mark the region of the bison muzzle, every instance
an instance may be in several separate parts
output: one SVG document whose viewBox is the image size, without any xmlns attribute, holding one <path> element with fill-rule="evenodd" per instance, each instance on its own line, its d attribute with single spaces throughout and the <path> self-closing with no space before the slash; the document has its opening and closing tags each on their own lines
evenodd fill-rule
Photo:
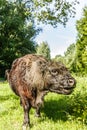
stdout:
<svg viewBox="0 0 87 130">
<path fill-rule="evenodd" d="M 75 87 L 76 83 L 75 79 L 70 75 L 70 73 L 66 67 L 60 62 L 47 61 L 43 56 L 38 56 L 33 54 L 29 54 L 15 60 L 12 65 L 11 69 L 8 71 L 6 71 L 7 79 L 12 89 L 15 93 L 17 95 L 20 97 L 20 102 L 23 107 L 24 111 L 24 116 L 23 129 L 25 129 L 30 126 L 29 112 L 31 108 L 32 107 L 36 109 L 36 116 L 40 116 L 40 108 L 43 103 L 44 99 L 44 96 L 49 92 L 54 92 L 59 94 L 63 94 L 67 95 L 71 93 Z"/>
</svg>

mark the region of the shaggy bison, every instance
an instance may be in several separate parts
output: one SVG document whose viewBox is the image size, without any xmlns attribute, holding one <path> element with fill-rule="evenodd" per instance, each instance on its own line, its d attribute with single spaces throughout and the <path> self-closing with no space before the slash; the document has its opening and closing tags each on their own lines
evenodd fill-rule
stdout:
<svg viewBox="0 0 87 130">
<path fill-rule="evenodd" d="M 36 116 L 40 116 L 40 108 L 43 103 L 44 99 L 44 96 L 49 92 L 54 92 L 60 94 L 66 94 L 66 95 L 70 94 L 73 90 L 75 86 L 76 82 L 75 80 L 70 74 L 66 67 L 60 62 L 47 61 L 44 57 L 35 55 L 34 54 L 30 54 L 28 55 L 24 55 L 26 56 L 17 59 L 13 62 L 11 70 L 7 71 L 9 70 L 6 71 L 7 79 L 12 89 L 15 93 L 17 95 L 20 97 L 20 102 L 23 107 L 24 111 L 24 115 L 23 130 L 27 128 L 29 126 L 30 122 L 29 116 L 29 112 L 31 108 L 32 107 L 36 109 Z"/>
</svg>

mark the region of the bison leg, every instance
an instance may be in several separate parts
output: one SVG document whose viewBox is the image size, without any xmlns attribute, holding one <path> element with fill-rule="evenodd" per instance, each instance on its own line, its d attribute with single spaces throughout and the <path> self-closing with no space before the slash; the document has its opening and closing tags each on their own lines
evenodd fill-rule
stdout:
<svg viewBox="0 0 87 130">
<path fill-rule="evenodd" d="M 29 117 L 29 113 L 31 106 L 27 98 L 25 97 L 21 97 L 21 100 L 24 111 L 24 119 L 23 126 L 23 130 L 29 130 L 30 121 Z"/>
<path fill-rule="evenodd" d="M 36 108 L 35 116 L 38 117 L 42 116 L 40 114 L 40 112 L 41 104 L 39 103 Z"/>
<path fill-rule="evenodd" d="M 36 105 L 36 111 L 35 115 L 36 117 L 40 117 L 40 109 L 43 104 L 45 93 L 46 95 L 46 90 L 45 92 L 43 91 L 40 92 L 40 91 L 37 92 Z"/>
<path fill-rule="evenodd" d="M 40 117 L 40 109 L 43 104 L 44 100 L 44 96 L 49 92 L 47 91 L 40 91 L 42 92 L 38 91 L 37 94 L 35 105 L 36 105 L 36 111 L 35 116 Z"/>
<path fill-rule="evenodd" d="M 35 115 L 36 117 L 40 117 L 40 109 L 43 103 L 43 98 L 42 100 L 43 94 L 43 92 L 37 92 L 37 95 L 35 103 L 36 109 Z"/>
</svg>

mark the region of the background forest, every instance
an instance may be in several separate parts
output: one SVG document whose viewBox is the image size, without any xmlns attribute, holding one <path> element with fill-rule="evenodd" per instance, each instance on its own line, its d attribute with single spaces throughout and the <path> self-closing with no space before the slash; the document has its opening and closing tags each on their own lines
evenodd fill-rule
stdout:
<svg viewBox="0 0 87 130">
<path fill-rule="evenodd" d="M 50 52 L 50 47 L 47 42 L 43 41 L 44 42 L 39 45 L 35 41 L 35 37 L 39 34 L 42 29 L 38 27 L 38 23 L 42 22 L 42 23 L 46 24 L 50 24 L 54 27 L 55 27 L 59 24 L 61 24 L 65 26 L 67 22 L 70 17 L 74 17 L 76 12 L 75 11 L 75 5 L 79 3 L 75 2 L 71 3 L 64 1 L 63 1 L 61 5 L 61 1 L 55 1 L 53 11 L 50 7 L 52 3 L 52 0 L 48 1 L 44 0 L 43 2 L 37 1 L 31 1 L 17 0 L 13 1 L 1 0 L 0 3 L 0 77 L 4 77 L 5 71 L 5 70 L 10 68 L 13 61 L 13 60 L 26 54 L 35 53 L 44 55 L 47 59 L 51 59 Z M 87 68 L 86 70 L 87 64 L 87 36 L 86 38 L 87 32 L 87 7 L 84 7 L 83 11 L 83 15 L 81 19 L 76 22 L 76 28 L 78 33 L 76 43 L 71 44 L 67 49 L 67 50 L 64 55 L 64 56 L 59 55 L 55 56 L 56 57 L 52 60 L 62 60 L 68 67 L 71 71 L 77 73 L 86 74 Z"/>
<path fill-rule="evenodd" d="M 58 60 L 59 60 L 65 63 L 71 71 L 77 74 L 83 74 L 81 75 L 87 74 L 87 7 L 84 7 L 83 12 L 82 18 L 77 21 L 76 24 L 77 34 L 76 43 L 71 44 L 67 49 L 67 50 L 64 54 L 64 56 L 58 55 L 53 59 L 57 61 Z"/>
</svg>

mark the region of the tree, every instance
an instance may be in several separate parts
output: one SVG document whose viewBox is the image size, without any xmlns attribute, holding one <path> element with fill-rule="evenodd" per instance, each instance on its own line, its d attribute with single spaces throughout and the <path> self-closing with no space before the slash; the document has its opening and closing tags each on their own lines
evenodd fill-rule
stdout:
<svg viewBox="0 0 87 130">
<path fill-rule="evenodd" d="M 38 51 L 36 51 L 38 55 L 42 55 L 49 60 L 50 58 L 50 50 L 49 46 L 47 42 L 42 42 L 39 46 L 38 44 L 37 50 Z"/>
<path fill-rule="evenodd" d="M 39 30 L 40 29 L 36 29 L 31 15 L 29 15 L 29 12 L 25 5 L 18 0 L 17 0 L 14 2 L 9 2 L 6 0 L 1 0 L 0 3 L 0 77 L 3 73 L 4 74 L 5 69 L 10 68 L 10 66 L 12 62 L 14 59 L 19 57 L 28 53 L 33 53 L 35 52 L 35 48 L 36 44 L 34 41 L 34 37 L 38 34 Z"/>
<path fill-rule="evenodd" d="M 65 63 L 69 64 L 70 69 L 75 72 L 77 73 L 86 74 L 87 74 L 87 8 L 86 6 L 83 10 L 83 15 L 81 19 L 76 22 L 76 28 L 78 33 L 77 34 L 77 38 L 76 43 L 74 46 L 73 44 L 71 45 L 70 46 L 67 50 L 67 52 L 65 54 L 65 58 L 67 62 Z"/>
<path fill-rule="evenodd" d="M 76 0 L 75 1 L 70 3 L 69 1 L 63 0 L 32 0 L 31 2 L 28 0 L 27 0 L 26 5 L 32 12 L 32 14 L 37 20 L 38 21 L 43 23 L 50 24 L 55 27 L 56 27 L 58 23 L 65 25 L 66 25 L 67 22 L 70 17 L 74 17 L 76 12 L 75 11 L 75 5 L 78 3 L 80 3 Z"/>
<path fill-rule="evenodd" d="M 57 62 L 59 61 L 65 63 L 65 61 L 64 56 L 58 55 L 56 55 L 55 58 L 52 59 Z"/>
<path fill-rule="evenodd" d="M 69 69 L 74 71 L 74 66 L 73 65 L 75 64 L 73 64 L 75 61 L 76 49 L 76 45 L 74 43 L 69 46 L 64 54 L 65 63 L 66 65 Z"/>
<path fill-rule="evenodd" d="M 76 28 L 77 28 L 78 34 L 76 45 L 76 51 L 77 49 L 76 56 L 76 61 L 77 61 L 75 65 L 76 66 L 76 70 L 79 72 L 80 71 L 82 73 L 87 73 L 87 8 L 86 6 L 83 10 L 83 15 L 81 19 L 77 21 Z"/>
</svg>

